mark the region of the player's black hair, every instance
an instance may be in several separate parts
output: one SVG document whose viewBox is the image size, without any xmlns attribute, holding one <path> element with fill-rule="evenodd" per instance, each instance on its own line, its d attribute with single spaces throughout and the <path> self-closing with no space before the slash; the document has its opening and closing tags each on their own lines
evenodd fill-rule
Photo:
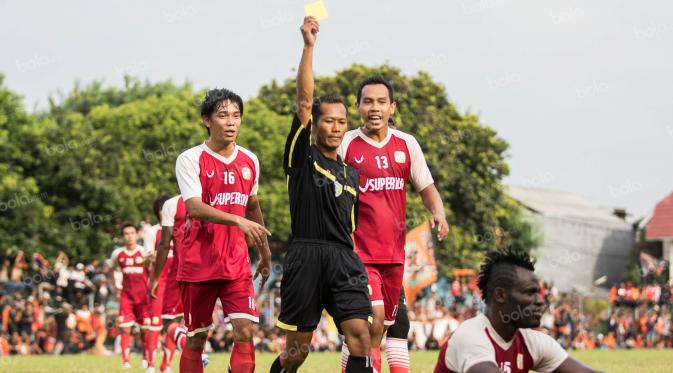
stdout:
<svg viewBox="0 0 673 373">
<path fill-rule="evenodd" d="M 137 232 L 137 228 L 138 229 L 136 225 L 131 223 L 125 223 L 121 226 L 120 230 L 120 234 L 123 235 L 124 230 L 129 227 L 133 227 Z"/>
<path fill-rule="evenodd" d="M 346 113 L 348 113 L 346 102 L 339 95 L 331 94 L 332 95 L 327 95 L 314 99 L 312 106 L 312 123 L 317 124 L 322 113 L 321 104 L 325 103 L 334 104 L 342 104 L 346 110 Z"/>
<path fill-rule="evenodd" d="M 391 115 L 391 117 L 388 118 L 388 126 L 393 129 L 396 129 L 396 126 L 394 120 Z"/>
<path fill-rule="evenodd" d="M 359 105 L 361 99 L 363 88 L 368 85 L 372 85 L 381 84 L 387 87 L 390 101 L 394 103 L 394 90 L 392 84 L 387 80 L 381 76 L 372 76 L 365 79 L 360 83 L 357 94 L 357 104 Z"/>
<path fill-rule="evenodd" d="M 165 195 L 162 195 L 154 200 L 153 205 L 153 210 L 159 222 L 160 220 L 161 222 L 161 214 L 162 208 L 164 204 L 170 197 Z"/>
<path fill-rule="evenodd" d="M 239 109 L 242 118 L 244 111 L 244 106 L 242 98 L 234 92 L 224 88 L 221 89 L 212 89 L 207 92 L 201 105 L 200 112 L 202 117 L 209 117 L 214 113 L 222 102 L 229 101 L 237 105 Z M 209 135 L 210 133 L 210 129 L 206 128 Z"/>
<path fill-rule="evenodd" d="M 486 303 L 490 292 L 494 288 L 494 284 L 505 287 L 512 284 L 516 277 L 515 267 L 519 267 L 534 271 L 535 261 L 530 257 L 528 253 L 519 250 L 505 249 L 503 250 L 491 251 L 486 254 L 486 257 L 480 268 L 478 286 L 481 292 L 482 298 Z"/>
</svg>

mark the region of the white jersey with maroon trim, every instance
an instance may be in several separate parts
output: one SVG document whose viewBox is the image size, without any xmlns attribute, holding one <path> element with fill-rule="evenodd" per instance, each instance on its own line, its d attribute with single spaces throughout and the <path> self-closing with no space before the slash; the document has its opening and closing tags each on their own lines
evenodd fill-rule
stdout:
<svg viewBox="0 0 673 373">
<path fill-rule="evenodd" d="M 246 149 L 237 145 L 230 157 L 225 157 L 213 151 L 204 143 L 182 153 L 178 158 L 176 164 L 176 174 L 182 198 L 186 202 L 192 198 L 199 198 L 205 203 L 221 211 L 244 217 L 249 197 L 257 195 L 259 175 L 259 163 L 257 157 Z M 251 268 L 245 236 L 238 227 L 204 222 L 187 216 L 184 239 L 180 243 L 180 256 L 177 277 L 178 281 L 196 282 L 220 279 L 228 280 L 251 276 Z"/>
<path fill-rule="evenodd" d="M 111 262 L 119 266 L 123 275 L 122 282 L 122 292 L 135 303 L 139 303 L 147 301 L 149 292 L 149 272 L 147 268 L 144 264 L 146 255 L 143 247 L 138 245 L 132 250 L 128 250 L 124 247 L 118 248 L 114 250 L 111 256 Z"/>
<path fill-rule="evenodd" d="M 567 353 L 552 337 L 539 331 L 531 329 L 518 329 L 513 339 L 507 343 L 498 335 L 485 315 L 480 314 L 460 325 L 442 348 L 439 360 L 434 373 L 464 373 L 478 363 L 491 362 L 498 366 L 502 372 L 513 373 L 524 373 L 534 370 L 541 373 L 552 372 L 569 357 Z"/>
<path fill-rule="evenodd" d="M 406 183 L 410 180 L 416 191 L 420 192 L 434 182 L 419 144 L 413 136 L 395 129 L 389 129 L 386 138 L 380 143 L 366 136 L 359 128 L 347 132 L 339 149 L 339 154 L 347 165 L 356 169 L 360 175 L 358 221 L 358 227 L 354 233 L 356 250 L 364 263 L 403 264 L 405 255 L 406 213 Z"/>
</svg>

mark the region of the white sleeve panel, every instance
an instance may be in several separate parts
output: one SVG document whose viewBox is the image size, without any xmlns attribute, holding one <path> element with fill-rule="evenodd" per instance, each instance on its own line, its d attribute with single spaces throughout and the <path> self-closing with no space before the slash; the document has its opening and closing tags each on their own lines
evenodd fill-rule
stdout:
<svg viewBox="0 0 673 373">
<path fill-rule="evenodd" d="M 177 206 L 180 195 L 177 195 L 167 200 L 164 204 L 162 208 L 161 216 L 162 216 L 161 222 L 161 226 L 171 227 L 175 226 L 174 225 L 175 216 L 177 211 Z"/>
<path fill-rule="evenodd" d="M 202 196 L 202 188 L 200 180 L 200 173 L 199 158 L 201 153 L 198 148 L 193 148 L 181 153 L 176 162 L 176 176 L 181 194 L 185 202 L 192 198 L 197 197 L 200 199 Z"/>
<path fill-rule="evenodd" d="M 405 140 L 410 156 L 410 180 L 416 191 L 419 192 L 435 182 L 428 167 L 422 150 L 417 140 L 411 135 L 398 131 L 395 132 Z"/>
<path fill-rule="evenodd" d="M 568 357 L 567 352 L 550 336 L 538 331 L 530 329 L 521 329 L 523 337 L 533 360 L 533 369 L 539 372 L 544 373 L 552 372 L 557 369 L 559 365 L 563 363 Z"/>
<path fill-rule="evenodd" d="M 479 363 L 486 362 L 491 362 L 497 366 L 495 355 L 495 351 L 490 341 L 485 333 L 481 323 L 476 318 L 467 321 L 457 329 L 448 342 L 449 343 L 445 357 L 445 362 L 448 369 L 453 371 L 462 373 L 467 372 L 470 368 Z"/>
</svg>

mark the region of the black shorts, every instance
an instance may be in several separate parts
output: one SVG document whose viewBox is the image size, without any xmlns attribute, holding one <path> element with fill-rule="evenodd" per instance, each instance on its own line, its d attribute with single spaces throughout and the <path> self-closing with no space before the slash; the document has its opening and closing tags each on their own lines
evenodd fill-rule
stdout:
<svg viewBox="0 0 673 373">
<path fill-rule="evenodd" d="M 359 257 L 351 248 L 330 242 L 294 239 L 284 260 L 284 268 L 281 286 L 281 309 L 277 326 L 285 330 L 307 332 L 315 330 L 320 320 L 323 308 L 327 310 L 338 326 L 344 321 L 352 319 L 370 320 L 372 310 L 369 295 L 367 273 Z"/>
</svg>

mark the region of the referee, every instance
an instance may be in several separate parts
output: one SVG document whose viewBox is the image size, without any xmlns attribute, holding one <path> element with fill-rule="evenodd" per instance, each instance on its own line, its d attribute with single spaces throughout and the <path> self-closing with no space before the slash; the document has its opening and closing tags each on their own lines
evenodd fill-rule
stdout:
<svg viewBox="0 0 673 373">
<path fill-rule="evenodd" d="M 297 77 L 297 111 L 285 146 L 284 167 L 287 178 L 290 203 L 292 238 L 284 264 L 284 271 L 281 287 L 281 308 L 277 326 L 287 331 L 286 349 L 273 363 L 270 373 L 295 372 L 307 357 L 313 333 L 320 320 L 322 310 L 326 309 L 344 334 L 351 353 L 346 366 L 346 373 L 373 372 L 370 354 L 369 318 L 372 312 L 365 268 L 353 249 L 352 233 L 356 228 L 358 172 L 346 166 L 336 152 L 347 129 L 347 108 L 343 100 L 336 96 L 325 96 L 313 102 L 314 84 L 312 70 L 313 47 L 320 27 L 314 17 L 306 17 L 301 28 L 304 46 Z"/>
</svg>

